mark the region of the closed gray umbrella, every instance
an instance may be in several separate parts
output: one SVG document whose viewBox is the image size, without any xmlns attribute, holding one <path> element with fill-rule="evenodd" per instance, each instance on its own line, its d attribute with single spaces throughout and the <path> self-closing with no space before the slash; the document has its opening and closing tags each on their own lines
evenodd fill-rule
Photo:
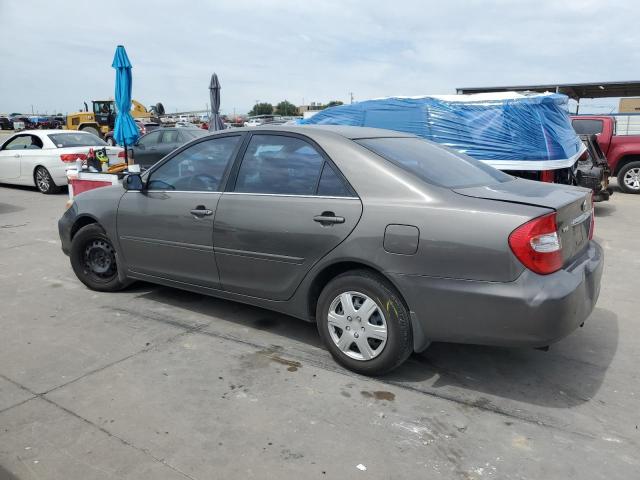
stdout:
<svg viewBox="0 0 640 480">
<path fill-rule="evenodd" d="M 220 93 L 221 87 L 217 75 L 214 73 L 211 77 L 210 86 L 209 84 L 210 96 L 211 112 L 209 120 L 209 131 L 215 131 L 222 130 L 225 128 L 219 113 L 220 103 Z"/>
</svg>

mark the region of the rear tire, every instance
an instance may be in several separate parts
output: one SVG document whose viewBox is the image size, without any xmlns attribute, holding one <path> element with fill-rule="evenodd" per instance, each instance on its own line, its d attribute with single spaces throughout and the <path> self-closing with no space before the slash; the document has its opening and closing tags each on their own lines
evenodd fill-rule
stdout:
<svg viewBox="0 0 640 480">
<path fill-rule="evenodd" d="M 617 177 L 619 186 L 625 193 L 636 194 L 640 194 L 640 161 L 636 161 L 625 164 L 620 170 Z"/>
<path fill-rule="evenodd" d="M 53 194 L 57 193 L 61 189 L 55 183 L 52 178 L 50 174 L 46 168 L 42 166 L 37 166 L 34 172 L 34 179 L 35 185 L 41 193 L 46 194 Z"/>
<path fill-rule="evenodd" d="M 102 138 L 98 129 L 95 128 L 90 126 L 89 126 L 81 128 L 81 131 L 93 134 L 100 138 Z"/>
<path fill-rule="evenodd" d="M 389 372 L 404 362 L 413 351 L 412 332 L 409 311 L 395 289 L 383 278 L 367 270 L 357 270 L 344 273 L 331 280 L 323 290 L 319 298 L 316 311 L 317 326 L 321 337 L 334 359 L 348 369 L 361 374 L 375 376 Z"/>
<path fill-rule="evenodd" d="M 103 292 L 113 292 L 118 291 L 126 287 L 127 283 L 121 281 L 118 275 L 117 255 L 111 241 L 100 225 L 94 223 L 81 228 L 72 239 L 70 257 L 72 267 L 78 279 L 90 289 Z"/>
</svg>

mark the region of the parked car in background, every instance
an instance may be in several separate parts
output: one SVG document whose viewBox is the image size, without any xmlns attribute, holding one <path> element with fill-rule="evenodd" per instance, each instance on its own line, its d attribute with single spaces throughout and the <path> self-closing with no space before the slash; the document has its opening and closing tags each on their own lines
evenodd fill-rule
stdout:
<svg viewBox="0 0 640 480">
<path fill-rule="evenodd" d="M 0 130 L 12 130 L 13 128 L 13 123 L 8 117 L 4 116 L 0 116 Z"/>
<path fill-rule="evenodd" d="M 179 121 L 175 123 L 175 127 L 178 128 L 189 128 L 191 129 L 196 128 L 200 128 L 199 126 L 191 122 L 187 121 Z"/>
<path fill-rule="evenodd" d="M 31 129 L 35 127 L 34 126 L 29 118 L 25 116 L 12 116 L 11 119 L 13 126 L 14 130 L 18 131 L 19 130 Z"/>
<path fill-rule="evenodd" d="M 145 135 L 145 134 L 157 129 L 160 128 L 160 124 L 155 122 L 146 121 L 138 120 L 136 118 L 135 122 L 141 135 Z M 113 130 L 110 130 L 105 136 L 105 140 L 108 144 L 113 146 L 117 144 L 113 136 Z"/>
<path fill-rule="evenodd" d="M 111 163 L 118 163 L 119 156 L 124 161 L 123 149 L 116 147 L 107 147 L 106 143 L 94 135 L 84 132 L 56 130 L 29 130 L 14 134 L 4 141 L 0 147 L 0 183 L 5 183 L 19 185 L 34 185 L 43 193 L 47 194 L 57 192 L 60 186 L 67 184 L 66 170 L 68 166 L 74 165 L 78 159 L 86 160 L 89 148 L 105 148 Z"/>
<path fill-rule="evenodd" d="M 161 129 L 155 130 L 142 136 L 134 146 L 130 149 L 135 163 L 139 164 L 141 168 L 146 169 L 150 167 L 174 150 L 188 142 L 208 134 L 208 132 L 199 128 L 188 128 L 166 127 Z"/>
<path fill-rule="evenodd" d="M 621 114 L 619 115 L 581 115 L 572 117 L 572 125 L 578 134 L 596 135 L 598 143 L 607 160 L 612 175 L 617 177 L 618 186 L 626 193 L 640 194 L 640 115 L 635 114 Z"/>
<path fill-rule="evenodd" d="M 590 190 L 518 179 L 452 150 L 405 133 L 370 128 L 309 126 L 228 130 L 196 139 L 169 155 L 145 173 L 126 176 L 122 185 L 97 189 L 78 196 L 59 222 L 60 239 L 76 275 L 87 287 L 100 291 L 118 291 L 134 280 L 148 281 L 260 306 L 314 322 L 327 348 L 340 364 L 362 374 L 378 375 L 397 367 L 414 351 L 421 352 L 433 341 L 528 347 L 547 346 L 572 332 L 588 318 L 599 295 L 604 252 L 593 240 L 593 209 Z"/>
</svg>

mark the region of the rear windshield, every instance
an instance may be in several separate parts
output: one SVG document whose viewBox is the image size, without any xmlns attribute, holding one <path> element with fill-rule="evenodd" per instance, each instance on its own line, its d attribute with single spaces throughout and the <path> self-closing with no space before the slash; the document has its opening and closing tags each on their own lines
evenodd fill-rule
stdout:
<svg viewBox="0 0 640 480">
<path fill-rule="evenodd" d="M 185 129 L 181 130 L 186 137 L 189 138 L 194 139 L 199 138 L 208 134 L 209 132 L 205 130 L 201 129 Z"/>
<path fill-rule="evenodd" d="M 459 188 L 482 185 L 490 185 L 510 181 L 513 177 L 474 159 L 418 138 L 375 138 L 354 140 L 359 144 L 377 154 L 397 166 L 415 175 L 425 182 L 448 188 Z"/>
<path fill-rule="evenodd" d="M 603 120 L 585 119 L 572 119 L 572 125 L 577 134 L 598 134 L 602 133 L 603 129 Z"/>
<path fill-rule="evenodd" d="M 70 133 L 49 134 L 48 136 L 55 145 L 59 148 L 93 146 L 103 146 L 107 145 L 102 139 L 92 134 L 84 132 L 76 132 Z"/>
</svg>

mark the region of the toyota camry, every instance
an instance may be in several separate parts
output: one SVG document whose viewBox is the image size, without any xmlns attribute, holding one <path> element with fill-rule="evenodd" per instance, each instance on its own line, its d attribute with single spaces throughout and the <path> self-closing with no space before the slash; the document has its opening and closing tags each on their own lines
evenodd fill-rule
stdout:
<svg viewBox="0 0 640 480">
<path fill-rule="evenodd" d="M 559 340 L 584 323 L 598 299 L 604 252 L 593 239 L 594 217 L 590 190 L 518 179 L 451 150 L 408 134 L 369 128 L 330 126 L 286 126 L 227 130 L 194 140 L 171 153 L 142 175 L 131 174 L 120 184 L 79 194 L 58 223 L 62 246 L 78 278 L 91 290 L 116 291 L 139 279 L 271 309 L 317 324 L 320 336 L 337 362 L 356 372 L 377 376 L 398 366 L 413 352 L 421 352 L 433 341 L 541 348 Z"/>
</svg>

